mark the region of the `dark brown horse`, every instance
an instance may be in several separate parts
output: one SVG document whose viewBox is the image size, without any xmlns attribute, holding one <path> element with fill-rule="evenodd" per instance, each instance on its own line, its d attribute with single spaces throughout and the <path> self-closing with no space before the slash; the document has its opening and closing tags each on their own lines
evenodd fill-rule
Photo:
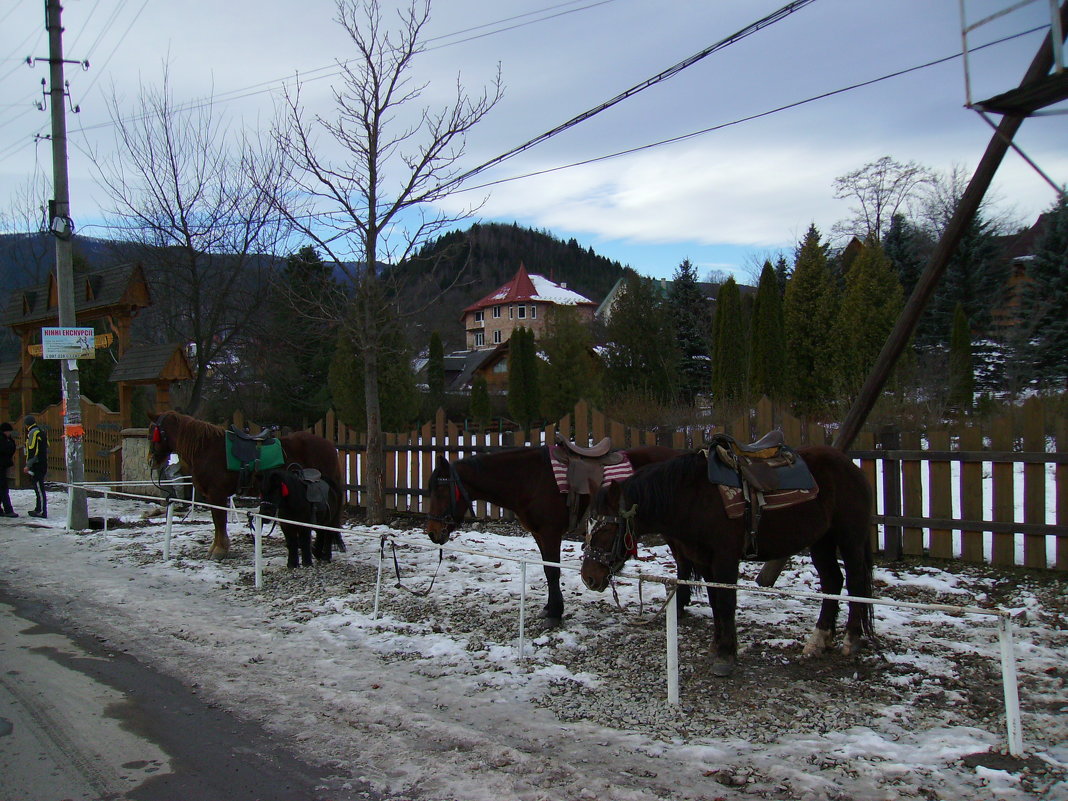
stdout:
<svg viewBox="0 0 1068 801">
<path fill-rule="evenodd" d="M 428 515 L 425 531 L 435 544 L 445 544 L 467 516 L 473 515 L 472 501 L 485 501 L 513 511 L 521 524 L 533 534 L 543 561 L 559 563 L 562 540 L 569 527 L 569 513 L 566 494 L 560 492 L 554 477 L 548 447 L 521 447 L 468 457 L 451 462 L 441 455 L 427 483 Z M 563 598 L 560 588 L 560 568 L 544 566 L 548 589 L 548 600 L 541 615 L 549 625 L 559 625 L 563 615 Z M 679 451 L 659 446 L 642 446 L 623 451 L 636 469 L 644 465 L 678 456 Z M 677 560 L 678 568 L 683 577 L 690 577 L 689 566 Z"/>
<path fill-rule="evenodd" d="M 224 428 L 174 411 L 166 411 L 159 415 L 150 426 L 149 446 L 152 465 L 157 471 L 166 466 L 172 453 L 176 453 L 189 470 L 195 489 L 206 502 L 224 508 L 239 489 L 239 473 L 227 469 Z M 301 431 L 280 438 L 286 464 L 293 463 L 319 470 L 324 478 L 337 487 L 342 487 L 340 464 L 336 447 L 328 440 L 310 433 Z M 208 554 L 210 558 L 224 559 L 230 551 L 230 540 L 226 529 L 228 512 L 221 509 L 211 509 L 215 529 L 213 542 Z M 340 504 L 325 525 L 338 529 L 340 522 Z M 337 536 L 339 550 L 344 547 Z M 259 484 L 258 474 L 253 482 Z"/>
<path fill-rule="evenodd" d="M 591 515 L 596 519 L 583 560 L 581 576 L 588 588 L 601 592 L 627 559 L 623 541 L 647 531 L 656 531 L 709 582 L 736 585 L 745 546 L 745 518 L 728 518 L 719 488 L 708 481 L 706 456 L 699 451 L 644 468 L 623 483 L 602 488 L 592 503 Z M 844 583 L 838 556 L 845 565 L 845 584 L 851 597 L 872 597 L 871 495 L 866 478 L 844 453 L 832 447 L 811 446 L 797 449 L 818 484 L 817 498 L 785 509 L 763 511 L 756 539 L 759 560 L 783 559 L 808 548 L 820 580 L 822 593 L 840 595 Z M 736 591 L 732 589 L 711 589 L 715 646 L 714 675 L 729 676 L 736 662 L 737 640 L 735 621 Z M 850 602 L 843 653 L 850 656 L 861 646 L 864 635 L 874 638 L 872 605 Z M 839 605 L 835 600 L 823 600 L 815 629 L 804 647 L 804 656 L 813 656 L 831 646 Z"/>
</svg>

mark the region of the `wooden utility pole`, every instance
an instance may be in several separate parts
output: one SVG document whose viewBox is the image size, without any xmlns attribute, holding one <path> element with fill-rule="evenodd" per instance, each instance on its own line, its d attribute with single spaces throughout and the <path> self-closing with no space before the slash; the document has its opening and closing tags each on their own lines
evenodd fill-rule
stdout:
<svg viewBox="0 0 1068 801">
<path fill-rule="evenodd" d="M 54 195 L 50 210 L 50 229 L 56 241 L 56 282 L 58 298 L 58 320 L 60 328 L 75 327 L 76 321 L 73 286 L 72 236 L 74 227 L 70 215 L 67 163 L 67 138 L 65 117 L 66 89 L 64 79 L 61 15 L 62 10 L 59 0 L 45 0 L 46 27 L 49 37 L 50 90 Z M 79 374 L 76 359 L 63 359 L 61 363 L 66 469 L 68 484 L 77 485 L 84 482 L 84 451 Z M 84 488 L 76 485 L 69 493 L 67 524 L 69 530 L 85 529 L 88 524 L 87 500 Z"/>
</svg>

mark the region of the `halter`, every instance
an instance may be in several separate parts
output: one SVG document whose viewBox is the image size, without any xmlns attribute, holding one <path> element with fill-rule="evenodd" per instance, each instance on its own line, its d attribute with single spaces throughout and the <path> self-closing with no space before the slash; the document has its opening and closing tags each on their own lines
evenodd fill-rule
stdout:
<svg viewBox="0 0 1068 801">
<path fill-rule="evenodd" d="M 465 515 L 472 514 L 472 501 L 468 492 L 460 478 L 453 463 L 449 462 L 449 476 L 438 476 L 435 480 L 435 486 L 447 486 L 449 491 L 449 504 L 443 515 L 432 515 L 428 513 L 427 519 L 436 522 L 455 525 L 460 525 Z"/>
<path fill-rule="evenodd" d="M 629 510 L 620 509 L 618 516 L 601 516 L 591 519 L 595 522 L 588 531 L 583 550 L 583 558 L 591 560 L 607 568 L 612 575 L 618 572 L 629 558 L 637 553 L 636 541 L 633 526 L 637 511 L 637 505 L 633 504 Z M 603 522 L 614 522 L 616 526 L 616 535 L 609 550 L 605 550 L 593 545 L 591 541 L 593 530 Z"/>
</svg>

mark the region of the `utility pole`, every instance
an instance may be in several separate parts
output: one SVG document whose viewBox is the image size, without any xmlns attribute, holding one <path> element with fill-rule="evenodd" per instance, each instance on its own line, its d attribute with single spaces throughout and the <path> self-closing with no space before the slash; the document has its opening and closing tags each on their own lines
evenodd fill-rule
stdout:
<svg viewBox="0 0 1068 801">
<path fill-rule="evenodd" d="M 72 239 L 74 227 L 70 215 L 67 163 L 67 144 L 64 69 L 61 17 L 62 8 L 58 0 L 45 0 L 46 27 L 49 37 L 50 90 L 54 193 L 54 199 L 50 209 L 50 229 L 56 241 L 56 280 L 58 299 L 58 323 L 61 328 L 76 327 L 74 296 Z M 67 480 L 70 485 L 80 485 L 84 480 L 84 450 L 79 376 L 77 359 L 63 359 L 61 365 L 65 451 Z M 81 530 L 88 526 L 87 498 L 83 486 L 74 486 L 69 493 L 67 530 Z"/>
</svg>

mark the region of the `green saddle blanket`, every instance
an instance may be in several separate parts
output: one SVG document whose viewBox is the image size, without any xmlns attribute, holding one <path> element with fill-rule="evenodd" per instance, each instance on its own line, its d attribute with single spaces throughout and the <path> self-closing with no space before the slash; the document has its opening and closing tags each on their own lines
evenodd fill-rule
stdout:
<svg viewBox="0 0 1068 801">
<path fill-rule="evenodd" d="M 254 472 L 278 468 L 284 466 L 284 456 L 280 439 L 273 437 L 263 440 L 253 440 L 241 437 L 237 433 L 227 430 L 225 439 L 227 470 L 232 471 Z"/>
</svg>

